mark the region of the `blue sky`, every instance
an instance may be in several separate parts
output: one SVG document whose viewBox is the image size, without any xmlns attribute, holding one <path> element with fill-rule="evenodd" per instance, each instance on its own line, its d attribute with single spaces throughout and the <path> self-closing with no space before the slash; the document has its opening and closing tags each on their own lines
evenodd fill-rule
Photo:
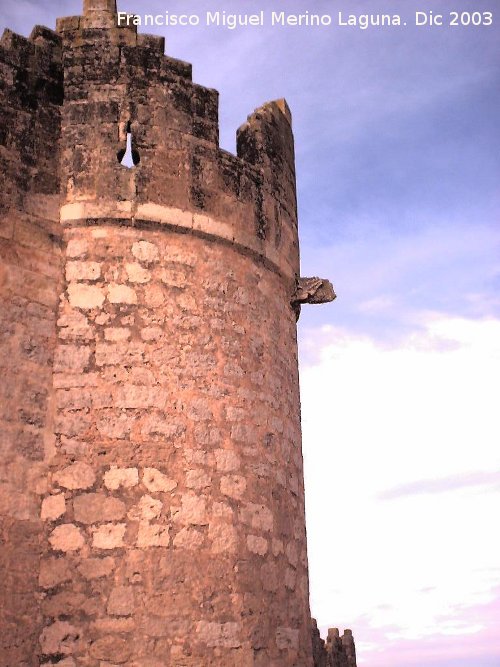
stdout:
<svg viewBox="0 0 500 667">
<path fill-rule="evenodd" d="M 500 11 L 494 0 L 425 0 L 269 0 L 265 3 L 254 0 L 141 0 L 122 1 L 118 8 L 138 12 L 271 11 L 337 13 L 400 13 L 410 24 L 415 10 L 493 11 L 495 24 L 489 28 L 329 28 L 177 28 L 149 30 L 166 36 L 168 54 L 193 62 L 195 81 L 220 90 L 221 146 L 234 151 L 236 128 L 264 101 L 285 96 L 292 110 L 295 133 L 303 274 L 330 277 L 339 297 L 333 305 L 304 308 L 299 322 L 312 610 L 321 625 L 353 626 L 362 667 L 500 667 L 500 647 L 496 625 L 500 609 L 500 540 L 495 525 L 500 507 L 500 428 L 496 418 L 500 376 L 500 130 Z M 2 24 L 27 35 L 36 22 L 54 27 L 56 17 L 81 13 L 80 0 L 53 0 L 49 3 L 0 0 Z"/>
</svg>

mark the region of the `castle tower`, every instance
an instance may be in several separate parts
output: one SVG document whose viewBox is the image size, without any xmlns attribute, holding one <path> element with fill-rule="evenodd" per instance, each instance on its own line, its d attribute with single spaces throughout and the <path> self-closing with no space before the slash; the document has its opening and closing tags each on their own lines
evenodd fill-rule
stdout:
<svg viewBox="0 0 500 667">
<path fill-rule="evenodd" d="M 264 104 L 238 129 L 236 157 L 218 148 L 218 94 L 191 82 L 191 66 L 164 55 L 164 40 L 118 24 L 114 0 L 84 0 L 84 15 L 58 20 L 56 33 L 37 27 L 28 41 L 6 32 L 0 53 L 14 85 L 1 113 L 16 114 L 23 126 L 2 139 L 2 153 L 9 163 L 4 193 L 0 281 L 3 285 L 2 333 L 9 334 L 4 367 L 10 407 L 2 412 L 2 445 L 12 472 L 2 490 L 7 565 L 13 573 L 1 627 L 16 629 L 16 637 L 4 640 L 2 664 L 102 667 L 309 667 L 313 665 L 309 608 L 295 319 L 303 302 L 321 303 L 335 297 L 328 280 L 300 279 L 293 142 L 290 112 L 284 100 Z M 132 149 L 128 167 L 122 162 L 128 146 Z"/>
</svg>

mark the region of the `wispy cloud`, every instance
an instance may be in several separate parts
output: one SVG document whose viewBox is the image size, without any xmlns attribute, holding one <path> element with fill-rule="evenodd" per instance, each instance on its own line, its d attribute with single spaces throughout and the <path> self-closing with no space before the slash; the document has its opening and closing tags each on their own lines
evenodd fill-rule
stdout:
<svg viewBox="0 0 500 667">
<path fill-rule="evenodd" d="M 418 637 L 408 636 L 401 624 L 380 622 L 377 617 L 377 608 L 352 620 L 352 624 L 356 630 L 358 661 L 359 667 L 386 667 L 390 664 L 399 667 L 498 667 L 499 660 L 497 622 L 500 612 L 500 587 L 490 589 L 487 599 L 476 604 L 450 606 L 449 611 L 438 618 L 434 627 L 429 626 L 424 634 Z M 319 627 L 325 635 L 328 627 L 323 626 Z M 396 618 L 399 609 L 393 609 L 393 613 Z"/>
<path fill-rule="evenodd" d="M 302 367 L 304 449 L 312 609 L 320 625 L 355 626 L 361 663 L 371 667 L 455 666 L 453 659 L 464 659 L 461 665 L 484 667 L 472 657 L 500 660 L 500 652 L 493 646 L 490 607 L 500 611 L 500 572 L 496 569 L 500 553 L 500 541 L 491 524 L 494 508 L 500 506 L 497 401 L 500 372 L 500 321 L 467 319 L 422 312 L 419 328 L 393 343 L 332 326 L 303 333 L 302 345 L 317 348 Z M 480 645 L 488 641 L 488 649 L 478 653 Z M 359 610 L 365 610 L 366 620 L 359 619 Z"/>
<path fill-rule="evenodd" d="M 387 490 L 378 495 L 379 499 L 386 500 L 396 499 L 413 495 L 446 493 L 473 487 L 492 487 L 500 492 L 500 468 L 498 471 L 486 472 L 465 473 L 437 479 L 420 480 L 395 487 Z"/>
<path fill-rule="evenodd" d="M 433 310 L 455 316 L 479 318 L 500 316 L 500 300 L 498 296 L 498 277 L 500 270 L 500 231 L 491 224 L 473 223 L 474 212 L 463 210 L 461 220 L 445 219 L 421 220 L 414 230 L 403 233 L 396 233 L 383 227 L 380 220 L 360 221 L 356 232 L 349 237 L 304 252 L 304 273 L 310 275 L 324 275 L 334 282 L 338 298 L 331 307 L 303 309 L 300 327 L 305 327 L 331 321 L 340 322 L 352 331 L 367 332 L 382 339 L 396 340 L 419 326 L 419 320 Z"/>
</svg>

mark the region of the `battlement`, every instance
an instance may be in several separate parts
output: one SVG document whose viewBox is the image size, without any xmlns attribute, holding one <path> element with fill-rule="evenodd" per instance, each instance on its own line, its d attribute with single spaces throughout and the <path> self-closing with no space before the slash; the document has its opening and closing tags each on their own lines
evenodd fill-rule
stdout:
<svg viewBox="0 0 500 667">
<path fill-rule="evenodd" d="M 115 1 L 87 0 L 82 15 L 58 19 L 56 31 L 36 25 L 28 39 L 6 30 L 0 44 L 0 61 L 11 68 L 10 80 L 14 85 L 8 97 L 12 108 L 36 109 L 40 101 L 61 108 L 61 222 L 72 226 L 86 220 L 103 219 L 99 212 L 112 210 L 111 220 L 134 224 L 157 223 L 218 238 L 254 255 L 291 279 L 299 274 L 293 137 L 290 112 L 284 99 L 268 103 L 255 110 L 238 130 L 236 156 L 219 148 L 218 92 L 192 82 L 192 65 L 164 54 L 166 40 L 157 36 L 137 33 L 136 26 L 118 26 Z M 127 146 L 128 129 L 138 161 L 134 169 L 127 169 L 117 159 Z M 10 146 L 16 139 L 17 127 L 10 122 Z"/>
<path fill-rule="evenodd" d="M 106 219 L 125 224 L 160 224 L 220 239 L 256 256 L 293 280 L 299 271 L 293 138 L 290 112 L 284 100 L 267 103 L 251 114 L 237 132 L 237 155 L 219 149 L 218 92 L 192 82 L 192 65 L 165 55 L 163 38 L 138 33 L 135 25 L 119 26 L 114 1 L 85 2 L 83 16 L 58 19 L 57 30 L 63 44 L 63 64 L 65 73 L 62 142 L 62 221 L 65 226 Z M 132 148 L 137 159 L 135 168 L 127 169 L 115 158 L 126 150 L 127 130 L 131 133 Z"/>
<path fill-rule="evenodd" d="M 326 642 L 322 639 L 315 619 L 312 619 L 312 633 L 313 657 L 314 667 L 356 667 L 356 654 L 355 645 L 351 629 L 345 629 L 344 633 L 341 638 L 338 628 L 329 628 Z"/>
<path fill-rule="evenodd" d="M 8 210 L 24 210 L 26 194 L 40 193 L 51 195 L 59 192 L 57 149 L 59 143 L 60 125 L 60 109 L 63 99 L 62 42 L 56 33 L 42 26 L 36 26 L 28 39 L 9 30 L 4 31 L 0 41 L 0 64 L 2 71 L 0 86 L 0 154 L 3 160 L 4 184 L 0 193 L 0 212 Z"/>
<path fill-rule="evenodd" d="M 3 86 L 8 83 L 12 86 L 8 93 L 10 102 L 23 104 L 28 94 L 32 99 L 36 98 L 43 99 L 48 103 L 55 102 L 59 104 L 62 102 L 62 43 L 58 35 L 50 29 L 37 25 L 33 29 L 28 39 L 6 28 L 0 39 L 0 61 L 6 68 L 2 81 Z"/>
</svg>

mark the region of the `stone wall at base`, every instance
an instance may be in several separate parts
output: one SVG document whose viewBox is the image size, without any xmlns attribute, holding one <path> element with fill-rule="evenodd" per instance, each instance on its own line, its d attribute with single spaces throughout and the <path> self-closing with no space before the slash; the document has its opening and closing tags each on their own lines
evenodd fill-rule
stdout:
<svg viewBox="0 0 500 667">
<path fill-rule="evenodd" d="M 47 626 L 42 636 L 42 653 L 50 657 L 68 650 L 77 662 L 85 657 L 120 664 L 120 660 L 162 660 L 171 667 L 191 664 L 227 667 L 247 663 L 255 666 L 308 664 L 308 589 L 295 344 L 295 317 L 287 301 L 286 285 L 278 275 L 231 248 L 192 235 L 111 225 L 104 220 L 98 225 L 66 229 L 66 287 L 61 300 L 54 377 L 56 396 L 56 455 L 52 461 L 48 494 L 41 505 L 50 546 L 41 566 L 49 573 L 56 563 L 62 574 L 46 582 L 43 605 Z"/>
</svg>

